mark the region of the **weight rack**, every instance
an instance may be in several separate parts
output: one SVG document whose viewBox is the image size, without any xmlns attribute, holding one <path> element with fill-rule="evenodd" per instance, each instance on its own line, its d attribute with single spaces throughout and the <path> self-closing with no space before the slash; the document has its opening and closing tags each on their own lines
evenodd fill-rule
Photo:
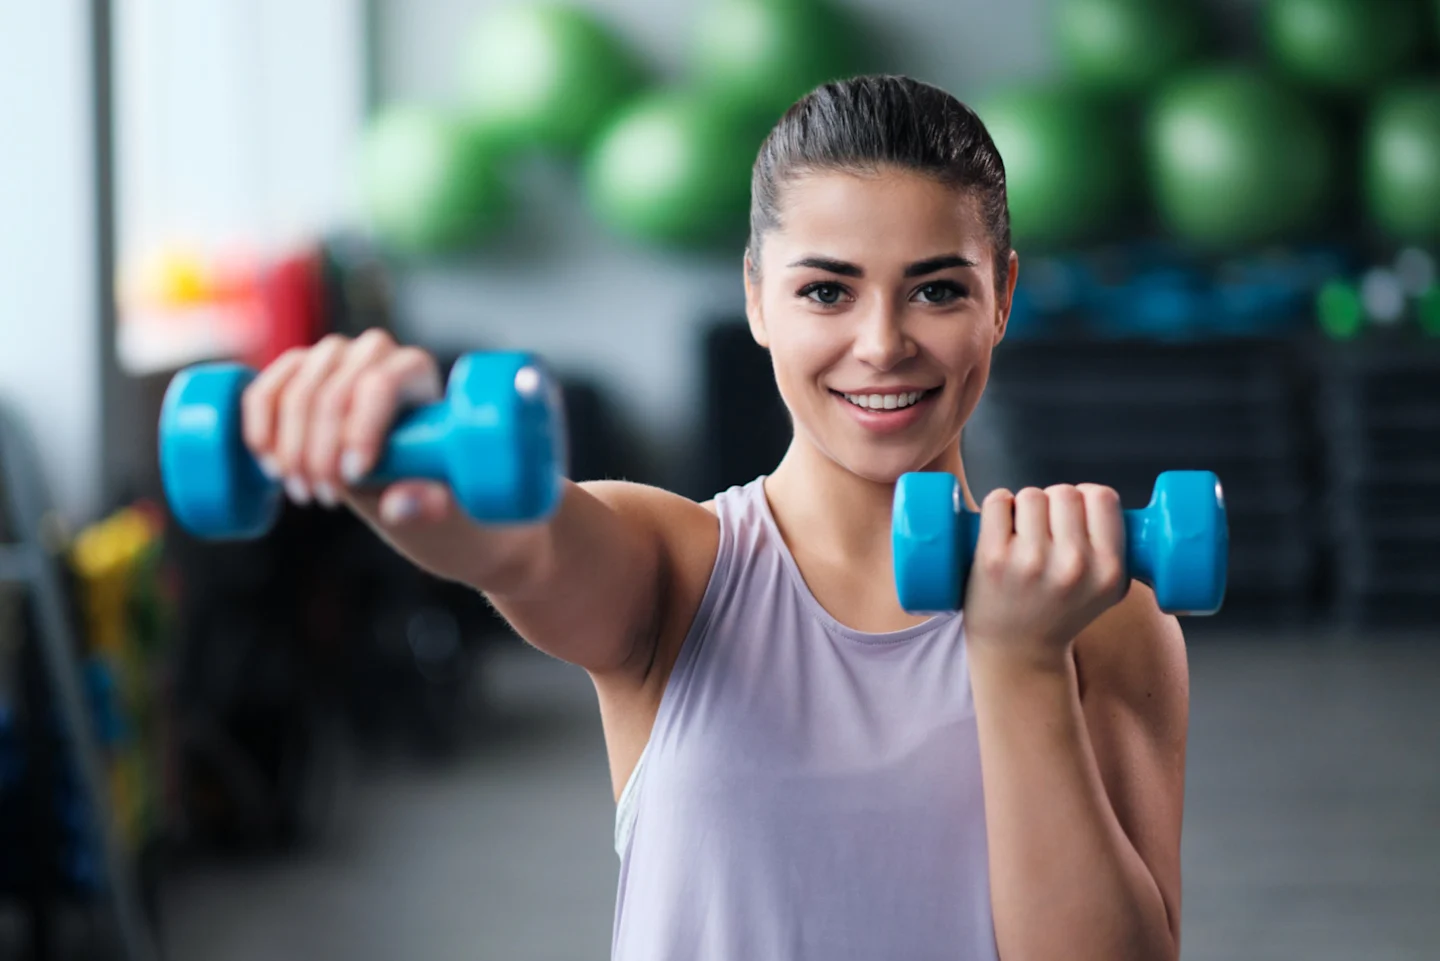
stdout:
<svg viewBox="0 0 1440 961">
<path fill-rule="evenodd" d="M 1290 342 L 1242 339 L 1184 343 L 1088 340 L 1033 340 L 1004 344 L 996 352 L 987 395 L 1003 425 L 1026 485 L 1091 482 L 1114 486 L 1127 508 L 1147 505 L 1156 476 L 1166 470 L 1214 470 L 1224 487 L 1230 530 L 1230 571 L 1226 601 L 1218 616 L 1186 622 L 1207 628 L 1287 627 L 1302 624 L 1315 614 L 1315 582 L 1322 568 L 1312 498 L 1315 451 L 1303 360 Z"/>
<path fill-rule="evenodd" d="M 47 520 L 56 516 L 41 473 L 32 438 L 15 413 L 0 404 L 0 587 L 18 588 L 30 621 L 22 630 L 21 662 L 24 739 L 31 752 L 24 760 L 32 813 L 40 820 L 28 840 L 28 863 L 22 866 L 33 875 L 18 893 L 30 909 L 32 953 L 40 960 L 53 956 L 54 910 L 59 902 L 58 851 L 42 843 L 62 836 L 54 811 L 53 774 L 72 780 L 78 794 L 78 807 L 91 823 L 78 843 L 93 842 L 103 862 L 100 904 L 113 928 L 123 961 L 152 961 L 155 957 L 150 932 L 137 896 L 134 866 L 125 853 L 112 818 L 94 722 L 78 670 L 77 657 L 81 648 L 66 593 L 52 528 L 47 534 Z M 50 718 L 58 719 L 58 738 L 51 736 Z M 11 667 L 0 662 L 0 678 Z"/>
<path fill-rule="evenodd" d="M 1335 562 L 1334 604 L 1339 621 L 1349 628 L 1410 628 L 1432 623 L 1440 612 L 1440 343 L 1395 338 L 1326 345 L 1317 355 L 1321 372 L 1320 413 L 1325 427 L 1328 535 Z"/>
</svg>

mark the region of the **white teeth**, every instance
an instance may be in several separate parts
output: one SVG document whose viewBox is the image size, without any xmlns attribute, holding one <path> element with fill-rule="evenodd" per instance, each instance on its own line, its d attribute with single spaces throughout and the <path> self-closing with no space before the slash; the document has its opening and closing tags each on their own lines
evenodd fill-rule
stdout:
<svg viewBox="0 0 1440 961">
<path fill-rule="evenodd" d="M 900 394 L 846 394 L 842 395 L 850 402 L 865 409 L 880 410 L 891 410 L 907 407 L 915 403 L 924 395 L 924 391 L 914 391 Z"/>
</svg>

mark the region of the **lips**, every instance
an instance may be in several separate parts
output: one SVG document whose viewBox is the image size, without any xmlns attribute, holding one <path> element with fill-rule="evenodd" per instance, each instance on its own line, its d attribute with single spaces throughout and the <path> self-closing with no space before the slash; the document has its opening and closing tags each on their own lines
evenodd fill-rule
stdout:
<svg viewBox="0 0 1440 961">
<path fill-rule="evenodd" d="M 890 434 L 905 430 L 920 420 L 940 392 L 939 388 L 921 388 L 901 389 L 891 388 L 886 390 L 849 393 L 832 390 L 832 395 L 859 426 L 874 434 Z"/>
<path fill-rule="evenodd" d="M 844 399 L 852 405 L 864 410 L 877 412 L 903 410 L 922 400 L 937 388 L 911 387 L 907 386 L 851 391 L 832 390 L 832 393 Z"/>
</svg>

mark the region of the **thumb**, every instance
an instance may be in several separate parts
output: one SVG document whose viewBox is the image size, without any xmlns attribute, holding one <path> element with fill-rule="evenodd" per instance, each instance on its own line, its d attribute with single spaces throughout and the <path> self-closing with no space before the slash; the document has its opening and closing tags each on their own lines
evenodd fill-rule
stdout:
<svg viewBox="0 0 1440 961">
<path fill-rule="evenodd" d="M 456 514 L 458 507 L 450 489 L 444 484 L 428 481 L 404 481 L 389 485 L 381 494 L 378 505 L 378 519 L 384 527 L 391 529 L 406 529 L 425 526 L 448 520 Z"/>
</svg>

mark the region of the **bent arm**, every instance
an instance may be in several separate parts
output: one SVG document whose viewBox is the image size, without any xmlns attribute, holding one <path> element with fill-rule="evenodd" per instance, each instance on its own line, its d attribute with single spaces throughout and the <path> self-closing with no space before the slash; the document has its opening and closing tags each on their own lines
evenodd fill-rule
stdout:
<svg viewBox="0 0 1440 961">
<path fill-rule="evenodd" d="M 1135 585 L 1127 599 L 1098 620 L 1075 640 L 1075 658 L 1046 671 L 974 659 L 972 669 L 982 760 L 994 921 L 1000 956 L 1007 961 L 1058 958 L 1149 961 L 1174 961 L 1179 951 L 1180 835 L 1188 691 L 1183 640 L 1175 620 L 1160 614 L 1149 590 Z"/>
</svg>

